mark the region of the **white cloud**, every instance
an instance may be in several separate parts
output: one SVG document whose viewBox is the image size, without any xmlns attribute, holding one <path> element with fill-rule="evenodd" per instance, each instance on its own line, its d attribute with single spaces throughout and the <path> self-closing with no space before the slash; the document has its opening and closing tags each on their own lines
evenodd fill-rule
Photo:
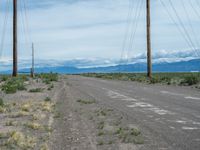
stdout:
<svg viewBox="0 0 200 150">
<path fill-rule="evenodd" d="M 32 35 L 32 40 L 35 42 L 36 58 L 41 59 L 47 58 L 50 59 L 71 59 L 79 57 L 84 58 L 93 58 L 97 57 L 106 58 L 118 58 L 121 56 L 122 48 L 122 44 L 124 37 L 126 27 L 128 10 L 129 6 L 128 0 L 42 0 L 27 0 L 28 8 L 29 23 Z M 165 49 L 167 53 L 172 49 L 178 51 L 191 48 L 187 43 L 184 38 L 179 32 L 173 22 L 171 21 L 163 7 L 160 3 L 160 0 L 152 1 L 152 52 L 158 52 Z M 145 52 L 146 48 L 145 9 L 145 4 L 144 2 L 141 11 L 141 16 L 139 19 L 138 29 L 134 41 L 130 41 L 133 43 L 133 48 L 129 49 L 127 47 L 125 54 L 130 58 L 134 57 L 141 53 Z M 196 41 L 188 23 L 182 3 L 184 1 L 187 7 L 193 27 L 197 37 L 197 41 L 200 39 L 199 18 L 192 8 L 188 0 L 175 0 L 177 1 L 172 1 L 193 41 Z M 21 37 L 23 32 L 20 29 L 20 42 L 19 53 L 20 59 L 30 59 L 31 53 L 31 45 L 25 45 L 25 38 Z M 12 52 L 11 41 L 12 43 L 11 34 L 11 18 L 12 16 L 10 11 L 5 48 L 2 56 L 11 58 Z M 199 10 L 196 0 L 189 1 L 194 5 L 195 9 Z M 133 0 L 134 7 L 142 0 Z M 2 20 L 5 12 L 1 12 L 0 15 L 0 20 Z M 0 4 L 2 9 L 5 4 L 1 5 L 6 0 L 1 0 Z M 0 22 L 0 36 L 2 32 L 2 22 Z M 169 7 L 168 1 L 162 0 Z M 195 46 L 198 48 L 199 44 L 195 42 Z M 22 27 L 20 22 L 20 27 Z"/>
<path fill-rule="evenodd" d="M 35 62 L 35 67 L 52 67 L 65 66 L 81 68 L 101 67 L 110 66 L 115 66 L 121 64 L 131 64 L 142 63 L 146 63 L 146 55 L 145 53 L 141 53 L 136 56 L 129 59 L 120 60 L 118 59 L 109 59 L 97 57 L 95 58 L 86 58 L 66 59 L 54 60 L 56 59 L 37 59 Z M 200 59 L 196 55 L 193 50 L 175 51 L 168 52 L 164 50 L 161 51 L 153 54 L 153 63 L 169 63 L 176 62 L 187 61 L 195 59 Z M 7 58 L 0 61 L 1 65 L 0 71 L 11 70 L 12 66 L 12 60 Z M 19 65 L 19 69 L 28 68 L 32 67 L 31 66 L 31 61 L 27 59 L 21 59 Z"/>
</svg>

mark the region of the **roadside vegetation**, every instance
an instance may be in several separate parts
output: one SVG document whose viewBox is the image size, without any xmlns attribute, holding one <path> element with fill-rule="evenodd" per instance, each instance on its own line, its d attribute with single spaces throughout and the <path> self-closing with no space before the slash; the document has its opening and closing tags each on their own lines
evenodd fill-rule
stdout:
<svg viewBox="0 0 200 150">
<path fill-rule="evenodd" d="M 26 87 L 30 80 L 30 79 L 29 75 L 20 75 L 17 77 L 12 77 L 8 75 L 0 75 L 0 87 L 1 91 L 2 91 L 7 94 L 13 94 L 17 92 L 18 91 L 23 91 L 28 89 Z M 57 82 L 58 80 L 58 74 L 54 73 L 46 73 L 44 74 L 37 74 L 33 80 L 37 81 L 38 83 L 40 79 L 43 83 L 44 83 L 48 85 L 47 90 L 49 91 L 53 89 L 54 87 L 54 86 L 53 82 Z M 33 89 L 29 89 L 28 92 L 32 93 L 36 93 L 41 92 L 45 89 L 39 88 L 35 88 Z"/>
<path fill-rule="evenodd" d="M 41 80 L 46 84 L 51 84 L 53 82 L 57 82 L 58 80 L 58 74 L 56 73 L 44 73 L 36 75 L 36 79 L 37 78 L 43 79 Z"/>
<path fill-rule="evenodd" d="M 95 103 L 95 100 L 90 100 L 80 99 L 76 101 L 82 104 L 91 104 Z"/>
<path fill-rule="evenodd" d="M 52 125 L 55 114 L 55 106 L 56 104 L 52 98 L 51 100 L 51 92 L 47 92 L 54 88 L 54 84 L 58 81 L 58 74 L 51 73 L 49 74 L 37 74 L 34 78 L 30 78 L 29 75 L 18 75 L 18 77 L 12 77 L 9 75 L 0 75 L 0 124 L 1 128 L 0 133 L 0 149 L 4 150 L 11 149 L 20 149 L 25 150 L 29 149 L 48 150 L 48 143 L 50 136 L 53 131 Z M 22 91 L 19 94 L 18 91 Z M 33 92 L 35 94 L 29 94 Z"/>
<path fill-rule="evenodd" d="M 31 93 L 35 93 L 42 92 L 44 90 L 41 88 L 37 88 L 33 89 L 30 89 L 29 92 Z"/>
<path fill-rule="evenodd" d="M 90 99 L 79 99 L 75 102 L 79 103 L 80 108 L 77 108 L 78 112 L 79 113 L 83 116 L 88 119 L 93 126 L 96 133 L 96 144 L 97 146 L 102 148 L 103 149 L 107 149 L 112 147 L 114 149 L 117 145 L 126 144 L 133 145 L 144 144 L 144 138 L 140 129 L 135 126 L 131 124 L 127 124 L 127 120 L 126 119 L 122 114 L 118 112 L 113 109 L 102 106 L 97 103 L 96 100 Z"/>
<path fill-rule="evenodd" d="M 1 90 L 5 92 L 7 94 L 12 94 L 17 92 L 18 91 L 26 90 L 25 83 L 27 80 L 28 82 L 28 77 L 24 75 L 20 75 L 22 76 L 12 78 L 8 76 L 1 76 L 1 79 L 0 79 L 2 83 L 1 88 Z"/>
<path fill-rule="evenodd" d="M 55 103 L 51 102 L 43 101 L 34 101 L 32 100 L 15 103 L 11 102 L 3 104 L 5 103 L 1 99 L 2 103 L 0 107 L 4 109 L 5 110 L 0 112 L 0 116 L 4 118 L 1 125 L 1 126 L 5 129 L 0 132 L 0 149 L 35 149 L 37 146 L 37 149 L 41 149 L 46 143 L 52 131 L 50 124 L 48 124 L 48 122 L 51 116 L 53 116 L 54 111 L 55 107 Z"/>
<path fill-rule="evenodd" d="M 89 73 L 87 74 L 81 74 L 84 76 L 89 77 L 93 77 L 105 79 L 114 80 L 133 81 L 142 82 L 152 84 L 160 83 L 161 84 L 174 85 L 187 86 L 196 85 L 197 88 L 200 88 L 199 83 L 200 85 L 200 73 L 157 73 L 153 74 L 153 76 L 151 80 L 150 80 L 147 78 L 145 73 Z"/>
</svg>

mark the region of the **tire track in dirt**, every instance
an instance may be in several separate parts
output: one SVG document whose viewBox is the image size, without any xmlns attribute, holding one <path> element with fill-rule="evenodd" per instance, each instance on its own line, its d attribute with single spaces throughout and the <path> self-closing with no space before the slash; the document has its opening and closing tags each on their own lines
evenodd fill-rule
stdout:
<svg viewBox="0 0 200 150">
<path fill-rule="evenodd" d="M 60 117 L 54 121 L 54 129 L 55 129 L 52 135 L 52 137 L 50 141 L 50 149 L 55 150 L 55 149 L 62 150 L 73 150 L 77 149 L 86 150 L 92 149 L 90 150 L 97 150 L 96 145 L 94 139 L 91 135 L 92 135 L 88 129 L 90 129 L 90 128 L 84 119 L 77 114 L 74 110 L 74 102 L 75 98 L 74 96 L 70 94 L 72 89 L 70 89 L 69 85 L 67 85 L 66 79 L 63 77 L 60 82 L 61 82 L 57 88 L 57 89 L 54 94 L 53 98 L 56 100 L 57 104 L 56 108 L 58 113 L 60 114 Z"/>
</svg>

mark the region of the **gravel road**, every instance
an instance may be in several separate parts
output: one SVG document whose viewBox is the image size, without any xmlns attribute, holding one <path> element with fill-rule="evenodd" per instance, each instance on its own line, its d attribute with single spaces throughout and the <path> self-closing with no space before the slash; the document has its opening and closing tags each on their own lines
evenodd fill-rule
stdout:
<svg viewBox="0 0 200 150">
<path fill-rule="evenodd" d="M 139 149 L 146 150 L 151 149 L 155 150 L 159 149 L 174 150 L 200 150 L 200 91 L 189 87 L 177 87 L 173 86 L 151 85 L 144 84 L 133 82 L 106 80 L 76 76 L 67 76 L 67 79 L 61 79 L 61 85 L 59 89 L 60 95 L 58 98 L 58 104 L 60 104 L 58 109 L 62 115 L 62 118 L 55 122 L 55 133 L 53 138 L 52 136 L 52 149 L 79 149 L 83 150 L 108 149 L 119 149 L 126 150 Z M 95 126 L 93 122 L 89 121 L 83 114 L 85 109 L 92 110 L 91 106 L 87 108 L 87 107 L 78 106 L 77 99 L 95 99 L 98 105 L 92 105 L 92 107 L 97 107 L 101 106 L 111 108 L 117 113 L 125 118 L 122 123 L 125 124 L 131 124 L 140 128 L 144 138 L 144 144 L 140 145 L 132 145 L 114 144 L 111 146 L 97 146 L 97 137 L 95 133 Z"/>
</svg>

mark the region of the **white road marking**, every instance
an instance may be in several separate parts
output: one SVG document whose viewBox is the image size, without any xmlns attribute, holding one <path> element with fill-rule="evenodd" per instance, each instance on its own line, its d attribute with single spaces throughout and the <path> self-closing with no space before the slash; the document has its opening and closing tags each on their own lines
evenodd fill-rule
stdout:
<svg viewBox="0 0 200 150">
<path fill-rule="evenodd" d="M 151 111 L 157 114 L 162 115 L 171 114 L 175 114 L 167 110 L 165 110 L 151 104 L 145 102 L 141 102 L 140 100 L 124 95 L 119 93 L 118 92 L 103 88 L 103 89 L 107 91 L 108 96 L 113 99 L 117 99 L 123 101 L 130 101 L 133 103 L 129 105 L 127 105 L 127 107 L 132 108 L 143 108 L 143 110 L 147 111 Z"/>
<path fill-rule="evenodd" d="M 155 116 L 151 115 L 148 115 L 149 118 L 153 118 Z"/>
<path fill-rule="evenodd" d="M 183 130 L 196 130 L 200 129 L 200 128 L 194 127 L 182 127 Z"/>
<path fill-rule="evenodd" d="M 155 121 L 157 121 L 161 120 L 161 118 L 156 118 Z"/>
<path fill-rule="evenodd" d="M 127 105 L 127 107 L 132 107 L 130 108 L 139 107 L 144 107 L 144 108 L 148 107 L 152 107 L 152 105 L 147 103 L 141 102 L 137 102 L 132 105 Z"/>
<path fill-rule="evenodd" d="M 199 100 L 200 100 L 200 98 L 198 97 L 192 97 L 188 96 L 190 97 L 183 97 L 186 99 Z"/>
<path fill-rule="evenodd" d="M 175 93 L 168 91 L 161 91 L 161 93 L 166 94 L 177 96 L 186 96 L 184 94 L 176 93 Z"/>
<path fill-rule="evenodd" d="M 165 109 L 162 109 L 158 107 L 153 105 L 146 102 L 141 102 L 146 100 L 142 98 L 138 99 L 127 96 L 122 94 L 117 91 L 110 90 L 105 88 L 102 88 L 107 91 L 107 95 L 111 98 L 117 100 L 130 102 L 132 104 L 126 105 L 126 106 L 130 108 L 141 108 L 140 110 L 145 113 L 147 113 L 147 111 L 151 111 L 161 116 L 164 115 L 174 115 L 175 113 Z M 179 124 L 186 125 L 181 127 L 183 131 L 184 130 L 200 130 L 200 128 L 198 127 L 191 127 L 192 125 L 199 126 L 200 124 L 200 122 L 195 122 L 191 120 L 187 120 L 183 118 L 184 119 L 176 120 L 172 121 Z M 162 93 L 167 94 L 178 96 L 185 96 L 182 94 L 174 93 L 166 91 L 161 91 Z M 200 100 L 200 98 L 194 97 L 188 97 L 190 96 L 184 98 L 191 99 Z M 176 129 L 174 126 L 169 126 L 169 128 L 173 130 Z M 155 121 L 158 121 L 162 118 L 156 118 Z M 153 118 L 154 116 L 155 115 L 151 116 Z"/>
<path fill-rule="evenodd" d="M 121 100 L 125 101 L 138 101 L 136 99 L 130 98 L 126 98 Z"/>
<path fill-rule="evenodd" d="M 188 122 L 186 121 L 181 120 L 177 120 L 174 122 L 182 124 L 186 124 Z"/>
<path fill-rule="evenodd" d="M 161 115 L 171 114 L 169 115 L 175 114 L 167 110 L 161 109 L 157 107 L 153 107 L 148 110 L 151 110 L 160 115 Z"/>
<path fill-rule="evenodd" d="M 171 95 L 178 96 L 182 96 L 186 99 L 199 100 L 200 100 L 200 97 L 186 96 L 185 94 L 175 93 L 167 91 L 161 91 L 161 93 Z"/>
<path fill-rule="evenodd" d="M 193 125 L 200 125 L 200 122 L 192 122 Z"/>
<path fill-rule="evenodd" d="M 170 127 L 169 128 L 174 129 L 176 128 L 172 126 L 168 126 Z"/>
</svg>

